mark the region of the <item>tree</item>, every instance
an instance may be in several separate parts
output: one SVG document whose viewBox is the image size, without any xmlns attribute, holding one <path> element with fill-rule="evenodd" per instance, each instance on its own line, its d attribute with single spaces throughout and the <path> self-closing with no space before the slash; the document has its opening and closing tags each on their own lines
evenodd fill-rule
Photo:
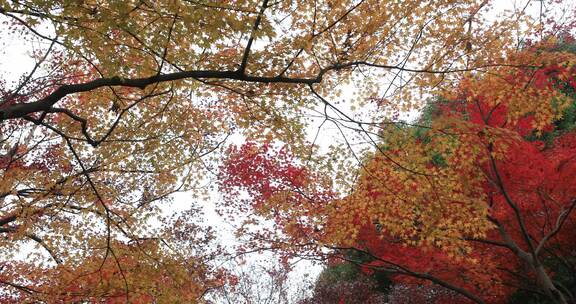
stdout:
<svg viewBox="0 0 576 304">
<path fill-rule="evenodd" d="M 391 281 L 385 276 L 370 276 L 362 272 L 360 266 L 350 263 L 343 263 L 338 260 L 333 260 L 322 272 L 317 279 L 311 295 L 297 303 L 303 304 L 316 303 L 320 304 L 329 303 L 389 303 L 388 293 Z M 347 253 L 347 258 L 362 258 L 356 252 L 352 251 Z"/>
<path fill-rule="evenodd" d="M 107 259 L 96 255 L 85 257 L 78 264 L 65 266 L 61 264 L 53 268 L 46 269 L 41 272 L 25 263 L 13 263 L 5 266 L 3 270 L 3 281 L 20 292 L 10 293 L 1 298 L 5 302 L 24 302 L 33 301 L 52 303 L 62 302 L 133 303 L 161 303 L 194 302 L 210 289 L 221 287 L 225 273 L 215 276 L 210 273 L 201 257 L 190 257 L 186 259 L 178 259 L 166 253 L 152 240 L 143 240 L 138 243 L 128 244 L 111 244 L 115 257 Z M 14 283 L 13 278 L 23 278 L 28 284 Z"/>
<path fill-rule="evenodd" d="M 405 197 L 416 200 L 416 205 L 404 200 L 412 210 L 408 210 L 407 220 L 414 221 L 409 230 L 404 227 L 396 228 L 400 223 L 380 218 L 362 224 L 355 245 L 373 258 L 367 265 L 368 272 L 373 266 L 386 268 L 396 264 L 416 272 L 426 273 L 450 283 L 476 292 L 490 302 L 504 302 L 518 289 L 533 293 L 530 298 L 547 299 L 552 302 L 572 301 L 574 267 L 570 264 L 573 259 L 574 202 L 574 122 L 573 109 L 576 104 L 574 96 L 573 68 L 568 65 L 554 65 L 537 70 L 523 71 L 506 80 L 507 85 L 525 87 L 530 95 L 550 102 L 537 107 L 554 107 L 560 114 L 548 120 L 549 125 L 538 124 L 538 113 L 527 106 L 520 108 L 525 113 L 515 116 L 511 113 L 516 97 L 524 103 L 527 98 L 514 90 L 504 95 L 488 85 L 482 93 L 471 91 L 469 83 L 464 83 L 464 89 L 456 100 L 435 102 L 420 122 L 430 127 L 408 128 L 413 136 L 402 143 L 404 150 L 389 149 L 398 153 L 416 152 L 423 160 L 421 174 L 406 175 L 400 170 L 392 168 L 388 160 L 378 156 L 367 165 L 365 177 L 351 200 L 362 200 L 363 204 L 395 209 L 381 211 L 385 216 L 395 219 L 403 218 L 397 212 L 407 212 L 391 202 Z M 483 205 L 468 205 L 472 198 L 480 198 L 489 209 L 475 219 L 469 219 L 473 214 L 466 206 L 477 208 Z M 425 175 L 437 170 L 454 170 L 460 171 L 440 176 L 457 185 L 456 191 L 447 184 L 439 184 L 436 175 Z M 544 98 L 535 90 L 559 90 L 563 94 Z M 466 229 L 476 229 L 475 224 L 490 224 L 494 225 L 483 234 Z M 397 278 L 397 282 L 418 283 L 414 278 Z M 467 188 L 480 190 L 477 194 L 462 195 Z M 483 87 L 489 81 L 485 78 L 478 80 Z M 397 184 L 401 177 L 410 183 Z M 452 204 L 465 211 L 449 209 Z M 439 209 L 432 204 L 449 204 Z M 355 216 L 367 216 L 361 210 Z M 450 232 L 451 224 L 455 225 L 456 231 Z M 448 144 L 451 150 L 440 150 Z M 494 96 L 502 96 L 500 100 L 494 101 Z M 428 183 L 430 188 L 419 189 Z M 552 278 L 567 273 L 566 277 Z M 440 201 L 446 194 L 446 202 Z M 418 147 L 408 146 L 414 142 Z"/>
<path fill-rule="evenodd" d="M 269 152 L 231 154 L 233 160 L 225 168 L 235 168 L 238 162 L 249 166 L 242 170 L 262 173 L 257 187 L 249 179 L 228 180 L 235 188 L 253 191 L 251 199 L 258 214 L 267 216 L 274 210 L 274 218 L 285 233 L 276 242 L 297 244 L 309 251 L 313 246 L 334 249 L 333 256 L 344 250 L 355 250 L 365 257 L 357 260 L 340 254 L 340 259 L 360 265 L 369 273 L 376 271 L 390 274 L 395 281 L 407 286 L 433 283 L 452 291 L 437 299 L 438 303 L 454 302 L 505 303 L 514 292 L 528 294 L 530 298 L 553 303 L 568 303 L 574 301 L 574 233 L 576 201 L 574 182 L 576 178 L 574 116 L 576 82 L 573 53 L 567 51 L 573 40 L 566 36 L 528 46 L 508 58 L 509 64 L 488 74 L 471 73 L 462 78 L 457 87 L 430 104 L 422 119 L 415 123 L 385 123 L 381 125 L 382 140 L 362 164 L 361 173 L 349 195 L 341 198 L 318 186 L 325 176 L 309 171 L 303 164 L 293 169 L 294 161 L 284 161 L 285 157 Z M 530 67 L 517 68 L 517 62 L 532 62 Z M 325 256 L 326 252 L 316 248 L 318 256 Z M 299 172 L 296 179 L 286 172 Z"/>
<path fill-rule="evenodd" d="M 310 286 L 306 274 L 295 276 L 285 269 L 282 264 L 277 264 L 274 258 L 269 257 L 257 259 L 246 257 L 240 257 L 230 263 L 227 268 L 230 273 L 226 284 L 210 293 L 208 297 L 212 303 L 224 303 L 229 304 L 236 303 L 255 304 L 276 303 L 283 304 L 296 303 L 296 301 L 309 293 Z"/>
<path fill-rule="evenodd" d="M 208 263 L 218 251 L 211 243 L 210 232 L 197 222 L 201 217 L 194 204 L 187 213 L 165 218 L 161 212 L 173 192 L 193 190 L 199 200 L 214 177 L 211 173 L 228 136 L 237 133 L 258 143 L 286 142 L 290 153 L 305 156 L 310 148 L 305 139 L 306 113 L 320 104 L 333 108 L 324 98 L 338 95 L 339 84 L 357 80 L 368 97 L 377 88 L 374 79 L 390 78 L 394 85 L 400 81 L 400 87 L 387 92 L 398 107 L 411 108 L 415 89 L 444 88 L 462 72 L 480 70 L 490 71 L 505 63 L 506 53 L 512 50 L 516 31 L 526 23 L 521 10 L 494 20 L 487 19 L 491 1 L 470 0 L 452 1 L 268 1 L 245 0 L 220 2 L 187 0 L 164 2 L 104 0 L 100 1 L 0 1 L 0 13 L 10 32 L 6 39 L 30 40 L 36 47 L 30 56 L 36 65 L 12 81 L 6 77 L 0 81 L 1 158 L 0 225 L 2 257 L 2 294 L 27 301 L 85 300 L 95 301 L 120 295 L 127 301 L 169 301 L 173 293 L 136 284 L 143 277 L 152 277 L 151 282 L 165 282 L 167 273 L 160 268 L 176 267 L 169 274 L 195 276 L 184 281 L 174 278 L 162 288 L 186 287 L 195 291 L 181 296 L 198 302 L 205 291 L 218 285 L 220 272 Z M 293 169 L 288 180 L 308 186 L 307 191 L 328 188 L 316 194 L 322 202 L 335 197 L 327 185 L 313 186 L 320 175 L 300 181 Z M 62 283 L 80 294 L 62 294 L 62 290 L 47 288 L 45 283 L 52 275 L 63 279 Z M 28 244 L 35 244 L 34 254 L 20 262 L 13 261 Z M 303 223 L 294 222 L 283 226 L 289 231 L 298 232 Z M 515 65 L 528 66 L 534 58 L 519 58 Z M 314 233 L 316 224 L 311 220 L 305 223 Z M 93 275 L 106 282 L 94 286 Z M 71 280 L 83 285 L 74 287 Z"/>
</svg>

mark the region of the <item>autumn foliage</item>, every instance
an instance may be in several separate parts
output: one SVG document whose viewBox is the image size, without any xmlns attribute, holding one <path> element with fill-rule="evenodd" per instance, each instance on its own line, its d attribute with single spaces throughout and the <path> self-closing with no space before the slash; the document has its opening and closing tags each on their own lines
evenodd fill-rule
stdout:
<svg viewBox="0 0 576 304">
<path fill-rule="evenodd" d="M 0 299 L 5 302 L 172 303 L 207 303 L 214 288 L 233 290 L 237 278 L 224 268 L 221 260 L 267 250 L 279 253 L 282 270 L 289 271 L 295 259 L 328 260 L 332 266 L 344 259 L 362 269 L 361 281 L 336 286 L 376 288 L 371 279 L 383 273 L 395 283 L 395 292 L 415 290 L 414 294 L 431 293 L 454 301 L 497 302 L 528 289 L 533 297 L 568 303 L 575 295 L 559 282 L 573 272 L 575 183 L 574 107 L 575 57 L 569 34 L 576 24 L 572 14 L 556 15 L 572 1 L 541 1 L 539 12 L 530 12 L 535 3 L 502 11 L 497 0 L 389 1 L 373 0 L 95 1 L 0 1 L 2 51 L 21 45 L 27 50 L 0 56 L 0 265 Z M 215 228 L 221 223 L 237 228 L 233 245 L 221 244 Z M 424 112 L 422 119 L 407 124 L 398 117 L 416 109 Z M 359 294 L 337 287 L 343 294 L 336 301 L 345 302 Z M 332 302 L 333 294 L 321 293 Z M 325 283 L 323 291 L 335 289 Z"/>
<path fill-rule="evenodd" d="M 401 151 L 391 147 L 385 152 L 393 157 L 405 153 L 418 157 L 422 165 L 408 174 L 378 154 L 367 167 L 354 196 L 344 199 L 347 204 L 376 208 L 375 212 L 362 211 L 354 214 L 355 218 L 365 218 L 358 230 L 355 245 L 373 255 L 373 261 L 364 265 L 367 273 L 396 264 L 418 273 L 425 273 L 470 291 L 491 303 L 506 303 L 512 294 L 520 289 L 550 296 L 538 265 L 554 280 L 556 269 L 552 265 L 573 260 L 576 218 L 573 211 L 576 206 L 576 136 L 574 132 L 575 82 L 576 70 L 569 60 L 573 55 L 550 52 L 541 57 L 552 57 L 561 61 L 551 62 L 546 58 L 543 67 L 509 72 L 502 80 L 489 77 L 465 79 L 452 99 L 437 101 L 429 107 L 430 130 L 418 129 L 412 146 L 405 144 Z M 418 276 L 397 276 L 395 281 L 407 284 L 422 284 Z M 573 300 L 571 292 L 563 289 L 564 302 Z M 531 56 L 535 50 L 529 49 L 518 56 Z M 413 222 L 407 230 L 403 224 L 403 218 Z M 568 264 L 559 267 L 568 267 L 570 272 L 576 270 Z M 573 288 L 573 281 L 570 286 L 556 285 L 560 288 Z M 447 299 L 438 299 L 436 303 L 447 303 Z M 463 298 L 453 298 L 453 302 L 462 302 Z"/>
<path fill-rule="evenodd" d="M 0 299 L 5 302 L 26 302 L 32 299 L 36 301 L 52 303 L 63 302 L 132 303 L 158 303 L 193 302 L 202 297 L 206 290 L 221 286 L 224 278 L 224 272 L 218 276 L 209 275 L 209 271 L 199 258 L 183 260 L 175 259 L 162 252 L 153 240 L 144 240 L 128 245 L 114 244 L 115 252 L 113 253 L 102 250 L 100 254 L 115 254 L 114 258 L 107 259 L 102 256 L 90 256 L 82 258 L 82 262 L 77 265 L 69 266 L 60 265 L 40 272 L 23 263 L 17 263 L 10 265 L 5 265 L 4 272 L 5 280 L 24 275 L 25 280 L 35 283 L 15 286 L 22 292 L 5 296 Z"/>
<path fill-rule="evenodd" d="M 341 255 L 342 261 L 359 265 L 364 274 L 387 273 L 398 286 L 441 286 L 427 290 L 428 295 L 417 300 L 418 292 L 405 291 L 404 300 L 411 302 L 459 303 L 470 301 L 481 303 L 506 303 L 517 293 L 561 303 L 572 301 L 573 280 L 557 273 L 573 273 L 576 214 L 576 148 L 575 117 L 576 68 L 572 65 L 574 54 L 555 50 L 549 45 L 539 45 L 527 48 L 510 58 L 511 62 L 528 56 L 537 66 L 520 69 L 504 67 L 494 75 L 468 75 L 448 94 L 430 102 L 417 123 L 387 124 L 382 127 L 386 140 L 380 143 L 370 160 L 366 162 L 352 194 L 339 199 L 335 196 L 320 199 L 306 192 L 319 194 L 318 189 L 303 189 L 301 181 L 309 179 L 321 181 L 323 177 L 307 172 L 304 165 L 284 164 L 285 154 L 251 153 L 231 154 L 234 160 L 227 167 L 227 176 L 239 177 L 227 182 L 251 193 L 248 197 L 257 206 L 256 213 L 262 214 L 260 210 L 292 210 L 289 216 L 272 218 L 281 226 L 298 220 L 314 222 L 314 228 L 284 229 L 293 244 L 313 242 L 332 251 L 330 259 L 342 252 L 357 251 L 362 258 Z M 242 148 L 254 151 L 268 148 L 250 143 Z M 254 172 L 257 179 L 243 178 L 238 172 Z M 279 200 L 271 197 L 288 192 Z M 359 282 L 349 284 L 371 285 Z"/>
</svg>

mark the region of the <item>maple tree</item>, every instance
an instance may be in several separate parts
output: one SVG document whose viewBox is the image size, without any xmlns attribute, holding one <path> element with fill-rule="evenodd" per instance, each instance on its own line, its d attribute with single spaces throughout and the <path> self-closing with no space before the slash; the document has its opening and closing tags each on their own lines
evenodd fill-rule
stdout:
<svg viewBox="0 0 576 304">
<path fill-rule="evenodd" d="M 240 208 L 257 208 L 260 214 L 280 223 L 285 233 L 274 246 L 298 252 L 307 247 L 295 240 L 322 239 L 335 243 L 356 232 L 344 224 L 352 213 L 340 208 L 329 177 L 301 167 L 298 161 L 311 151 L 306 139 L 307 113 L 321 105 L 337 110 L 325 98 L 338 96 L 342 83 L 360 83 L 359 105 L 366 105 L 383 78 L 402 85 L 387 91 L 383 104 L 394 105 L 392 112 L 414 108 L 418 90 L 444 91 L 466 71 L 501 72 L 501 66 L 522 67 L 545 63 L 542 58 L 520 57 L 508 62 L 517 37 L 538 23 L 520 9 L 506 13 L 496 19 L 488 17 L 494 1 L 476 0 L 444 1 L 386 1 L 367 0 L 277 1 L 260 0 L 214 1 L 32 1 L 0 1 L 0 14 L 7 30 L 5 40 L 28 40 L 34 47 L 29 56 L 34 65 L 23 73 L 0 80 L 0 232 L 2 297 L 21 301 L 168 302 L 176 299 L 199 302 L 206 291 L 223 284 L 224 273 L 209 263 L 220 252 L 209 229 L 198 221 L 203 217 L 194 202 L 205 198 L 214 178 L 212 172 L 222 152 L 238 157 L 239 161 L 218 184 L 228 186 L 227 200 Z M 173 192 L 192 190 L 194 194 L 185 212 L 165 216 Z M 232 133 L 252 140 L 242 148 L 222 149 Z M 259 186 L 251 192 L 256 202 L 232 200 L 243 195 L 232 187 Z M 262 175 L 245 174 L 264 162 L 266 153 L 276 153 L 277 159 L 270 161 Z M 538 123 L 550 122 L 545 109 L 531 109 Z M 471 227 L 464 233 L 485 233 L 489 224 Z M 285 143 L 288 148 L 274 152 L 278 142 Z M 481 91 L 484 80 L 470 84 Z M 514 105 L 522 110 L 532 99 Z M 478 217 L 485 213 L 480 209 L 472 210 Z M 398 221 L 406 220 L 408 213 L 399 215 Z M 269 177 L 270 184 L 258 184 Z"/>
<path fill-rule="evenodd" d="M 553 303 L 570 303 L 574 301 L 574 246 L 576 217 L 575 116 L 576 69 L 574 65 L 573 39 L 567 34 L 534 44 L 527 44 L 522 50 L 508 56 L 509 64 L 486 74 L 466 74 L 458 84 L 429 104 L 424 116 L 415 123 L 384 123 L 379 126 L 382 140 L 361 164 L 360 174 L 349 194 L 341 198 L 331 191 L 330 175 L 317 174 L 303 163 L 291 160 L 284 150 L 271 151 L 268 143 L 255 148 L 253 143 L 245 144 L 243 153 L 233 148 L 224 175 L 224 185 L 234 189 L 229 200 L 255 210 L 255 216 L 274 220 L 285 234 L 277 236 L 265 230 L 254 236 L 256 245 L 264 239 L 273 238 L 272 245 L 293 255 L 328 255 L 321 248 L 333 249 L 329 255 L 361 266 L 366 273 L 386 273 L 404 287 L 433 283 L 449 290 L 443 293 L 431 289 L 430 298 L 407 290 L 406 302 L 460 303 L 470 301 L 478 303 L 506 303 L 513 295 L 524 294 L 530 298 Z M 349 250 L 358 251 L 364 258 L 351 258 L 341 253 Z M 236 198 L 240 189 L 252 194 L 243 201 Z M 346 295 L 330 294 L 334 299 L 324 302 L 345 301 Z M 241 171 L 259 181 L 235 176 Z M 532 62 L 530 67 L 518 68 L 517 62 Z M 340 293 L 346 292 L 338 282 L 334 286 Z"/>
<path fill-rule="evenodd" d="M 557 62 L 546 61 L 545 67 L 504 73 L 504 80 L 487 77 L 463 81 L 459 98 L 438 105 L 440 114 L 430 122 L 431 130 L 412 142 L 401 141 L 403 150 L 387 146 L 393 154 L 407 152 L 415 157 L 407 166 L 418 174 L 409 174 L 393 168 L 388 160 L 378 156 L 367 168 L 366 179 L 351 200 L 361 200 L 364 206 L 378 206 L 373 218 L 384 232 L 380 233 L 364 221 L 359 240 L 364 248 L 377 257 L 373 265 L 388 266 L 387 261 L 429 274 L 470 290 L 492 302 L 505 301 L 508 294 L 519 288 L 534 292 L 553 302 L 566 303 L 574 300 L 570 289 L 553 281 L 554 269 L 547 268 L 545 262 L 573 260 L 573 233 L 575 200 L 574 185 L 574 116 L 574 67 L 569 63 L 574 54 L 553 51 L 541 57 L 553 56 Z M 532 56 L 538 47 L 533 47 L 518 56 Z M 412 207 L 407 210 L 393 203 L 399 200 Z M 406 230 L 402 218 L 413 223 Z M 416 258 L 424 255 L 429 258 L 425 261 Z M 573 268 L 568 264 L 568 272 L 574 272 Z M 356 212 L 355 217 L 367 216 Z M 569 36 L 566 43 L 573 43 Z"/>
</svg>

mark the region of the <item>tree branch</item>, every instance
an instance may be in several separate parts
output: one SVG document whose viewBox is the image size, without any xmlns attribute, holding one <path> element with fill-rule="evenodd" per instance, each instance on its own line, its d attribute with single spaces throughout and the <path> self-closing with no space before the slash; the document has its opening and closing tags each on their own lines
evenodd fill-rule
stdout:
<svg viewBox="0 0 576 304">
<path fill-rule="evenodd" d="M 263 15 L 268 6 L 268 0 L 264 0 L 261 7 L 260 11 L 257 17 L 253 27 L 248 41 L 245 49 L 243 55 L 240 66 L 238 70 L 239 75 L 243 75 L 245 71 L 247 65 L 248 59 L 252 45 L 256 35 L 256 33 L 261 22 L 262 18 Z"/>
<path fill-rule="evenodd" d="M 159 83 L 179 80 L 191 78 L 200 79 L 225 79 L 256 83 L 270 84 L 275 83 L 312 85 L 321 82 L 325 74 L 331 71 L 343 70 L 357 66 L 364 66 L 417 73 L 438 74 L 443 74 L 469 71 L 474 69 L 453 69 L 437 70 L 408 68 L 394 65 L 384 65 L 362 61 L 354 61 L 342 64 L 336 64 L 323 68 L 313 77 L 287 77 L 282 75 L 272 76 L 257 76 L 241 74 L 237 71 L 201 70 L 189 70 L 170 73 L 141 78 L 125 78 L 117 76 L 112 77 L 95 79 L 84 83 L 63 85 L 59 87 L 53 92 L 40 100 L 28 103 L 16 104 L 0 109 L 0 120 L 21 118 L 29 114 L 44 111 L 49 111 L 52 106 L 67 96 L 77 93 L 88 92 L 103 87 L 107 87 L 118 86 L 144 89 L 150 85 Z M 475 69 L 489 67 L 501 66 L 503 65 L 486 65 Z"/>
<path fill-rule="evenodd" d="M 574 199 L 568 208 L 563 210 L 558 217 L 556 223 L 555 228 L 542 239 L 535 250 L 536 255 L 540 252 L 547 241 L 555 236 L 561 229 L 566 220 L 570 214 L 574 209 L 576 206 L 576 199 Z"/>
</svg>

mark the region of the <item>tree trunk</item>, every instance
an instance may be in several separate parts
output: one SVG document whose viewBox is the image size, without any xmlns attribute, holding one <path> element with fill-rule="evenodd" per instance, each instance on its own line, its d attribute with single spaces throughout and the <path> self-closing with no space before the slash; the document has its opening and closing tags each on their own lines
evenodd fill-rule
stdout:
<svg viewBox="0 0 576 304">
<path fill-rule="evenodd" d="M 540 263 L 538 266 L 534 265 L 534 269 L 537 276 L 537 282 L 538 284 L 548 296 L 551 299 L 556 303 L 563 304 L 569 304 L 561 291 L 556 288 L 553 283 L 548 274 L 544 268 Z"/>
</svg>

